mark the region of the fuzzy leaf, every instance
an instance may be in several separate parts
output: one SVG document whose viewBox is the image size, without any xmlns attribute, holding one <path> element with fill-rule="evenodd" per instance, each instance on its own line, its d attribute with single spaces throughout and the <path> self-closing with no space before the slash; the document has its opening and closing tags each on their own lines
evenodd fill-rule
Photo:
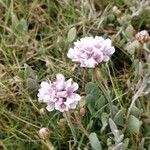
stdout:
<svg viewBox="0 0 150 150">
<path fill-rule="evenodd" d="M 140 130 L 141 123 L 140 123 L 139 119 L 132 115 L 130 115 L 129 118 L 128 123 L 128 127 L 131 132 L 134 133 L 138 134 Z"/>
<path fill-rule="evenodd" d="M 122 109 L 118 111 L 118 114 L 117 112 L 114 118 L 114 121 L 117 125 L 124 126 L 124 121 L 125 109 L 123 107 Z"/>
<path fill-rule="evenodd" d="M 36 79 L 29 78 L 28 77 L 26 81 L 27 87 L 28 89 L 32 90 L 37 88 L 38 86 Z"/>
<path fill-rule="evenodd" d="M 85 90 L 86 94 L 90 94 L 94 96 L 96 100 L 97 99 L 102 95 L 100 95 L 100 91 L 98 85 L 92 82 L 88 82 L 85 86 Z"/>
<path fill-rule="evenodd" d="M 97 133 L 92 132 L 89 136 L 90 143 L 93 150 L 102 150 L 101 144 L 96 134 Z"/>
<path fill-rule="evenodd" d="M 21 19 L 19 23 L 16 27 L 17 32 L 22 35 L 26 33 L 28 28 L 28 27 L 27 23 L 25 19 Z"/>
<path fill-rule="evenodd" d="M 24 74 L 25 78 L 29 78 L 30 77 L 31 78 L 36 79 L 36 73 L 35 72 L 32 68 L 32 67 L 26 64 L 24 64 L 24 68 L 25 68 Z"/>
<path fill-rule="evenodd" d="M 124 143 L 120 143 L 116 145 L 113 149 L 114 150 L 122 150 L 123 144 Z"/>
<path fill-rule="evenodd" d="M 145 131 L 147 136 L 149 136 L 150 134 L 150 125 L 149 124 L 145 124 Z"/>
<path fill-rule="evenodd" d="M 89 94 L 93 92 L 93 91 L 98 89 L 98 87 L 95 83 L 91 82 L 88 82 L 85 86 L 85 90 L 86 94 Z"/>
<path fill-rule="evenodd" d="M 120 135 L 117 127 L 114 121 L 110 118 L 109 117 L 109 122 L 110 128 L 115 138 L 115 140 L 117 143 L 120 138 Z"/>
<path fill-rule="evenodd" d="M 108 124 L 108 114 L 104 112 L 103 112 L 101 116 L 101 120 L 102 124 L 101 133 L 104 131 Z"/>
<path fill-rule="evenodd" d="M 133 106 L 131 110 L 131 114 L 136 117 L 140 117 L 139 116 L 141 112 L 139 108 L 135 106 Z"/>
<path fill-rule="evenodd" d="M 136 40 L 133 41 L 129 43 L 127 43 L 125 48 L 129 54 L 134 55 L 134 54 L 137 48 L 138 49 L 140 47 L 140 43 Z"/>
<path fill-rule="evenodd" d="M 96 107 L 99 111 L 100 109 L 103 111 L 103 109 L 101 109 L 104 105 L 105 105 L 107 101 L 105 97 L 102 95 L 96 100 Z"/>
<path fill-rule="evenodd" d="M 112 112 L 114 116 L 119 110 L 117 106 L 116 105 L 112 105 Z"/>
<path fill-rule="evenodd" d="M 94 112 L 94 108 L 96 100 L 94 96 L 90 94 L 88 94 L 87 97 L 88 108 L 91 114 L 95 113 Z"/>
<path fill-rule="evenodd" d="M 75 39 L 76 35 L 76 28 L 74 27 L 70 29 L 68 33 L 68 37 L 66 38 L 68 38 L 68 42 L 71 42 Z"/>
<path fill-rule="evenodd" d="M 118 138 L 114 140 L 116 140 L 116 144 L 117 143 L 123 142 L 122 141 L 124 138 L 124 134 L 122 134 L 118 137 L 116 137 Z"/>
<path fill-rule="evenodd" d="M 80 101 L 79 100 L 79 105 L 81 108 L 85 106 L 87 102 L 85 97 L 82 97 Z"/>
<path fill-rule="evenodd" d="M 130 141 L 129 138 L 124 139 L 124 140 L 123 144 L 124 142 L 123 147 L 125 150 L 128 148 L 129 142 Z"/>
<path fill-rule="evenodd" d="M 126 29 L 125 32 L 126 36 L 130 39 L 132 39 L 134 35 L 135 30 L 134 29 L 132 25 L 130 24 L 129 24 Z"/>
</svg>

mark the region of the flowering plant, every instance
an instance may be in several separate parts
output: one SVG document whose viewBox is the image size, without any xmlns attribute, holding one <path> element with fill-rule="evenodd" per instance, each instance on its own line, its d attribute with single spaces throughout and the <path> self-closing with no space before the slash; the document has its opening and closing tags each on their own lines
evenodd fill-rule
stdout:
<svg viewBox="0 0 150 150">
<path fill-rule="evenodd" d="M 77 83 L 73 82 L 72 84 L 72 79 L 65 81 L 65 77 L 61 74 L 57 74 L 56 77 L 56 81 L 53 82 L 49 81 L 45 81 L 41 82 L 40 89 L 39 88 L 38 98 L 40 102 L 43 102 L 47 104 L 47 110 L 49 111 L 53 111 L 55 109 L 60 111 L 61 112 L 68 111 L 70 109 L 75 109 L 78 102 L 81 98 L 79 94 L 74 93 L 78 88 L 79 87 Z"/>
<path fill-rule="evenodd" d="M 73 62 L 76 62 L 80 64 L 80 67 L 95 68 L 99 63 L 103 62 L 107 62 L 110 58 L 110 57 L 115 51 L 114 46 L 113 48 L 112 43 L 110 39 L 105 39 L 101 37 L 97 36 L 95 38 L 93 37 L 88 37 L 82 38 L 76 42 L 74 44 L 74 48 L 70 48 L 67 54 L 68 58 L 72 59 Z"/>
</svg>

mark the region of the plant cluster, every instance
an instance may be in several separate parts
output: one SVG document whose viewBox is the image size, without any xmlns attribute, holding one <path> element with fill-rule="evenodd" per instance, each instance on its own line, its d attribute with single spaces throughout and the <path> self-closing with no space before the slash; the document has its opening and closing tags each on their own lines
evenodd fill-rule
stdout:
<svg viewBox="0 0 150 150">
<path fill-rule="evenodd" d="M 34 150 L 38 149 L 61 150 L 132 150 L 149 150 L 150 144 L 150 60 L 150 38 L 149 34 L 150 24 L 150 2 L 145 0 L 83 0 L 79 1 L 71 0 L 0 0 L 0 92 L 0 150 Z"/>
</svg>

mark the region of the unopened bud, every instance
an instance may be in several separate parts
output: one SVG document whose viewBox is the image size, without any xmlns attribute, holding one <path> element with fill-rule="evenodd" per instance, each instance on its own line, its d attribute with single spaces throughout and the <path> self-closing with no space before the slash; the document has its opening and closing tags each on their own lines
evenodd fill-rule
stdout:
<svg viewBox="0 0 150 150">
<path fill-rule="evenodd" d="M 57 123 L 59 126 L 64 127 L 67 122 L 65 118 L 61 118 Z"/>
<path fill-rule="evenodd" d="M 119 16 L 121 16 L 121 11 L 117 8 L 119 7 L 115 6 L 112 8 L 112 12 L 118 17 Z"/>
<path fill-rule="evenodd" d="M 138 32 L 135 37 L 137 41 L 138 40 L 141 44 L 142 42 L 142 44 L 148 42 L 150 38 L 149 35 L 149 33 L 145 30 L 141 30 L 143 31 Z"/>
<path fill-rule="evenodd" d="M 85 112 L 85 108 L 81 108 L 79 112 L 80 116 L 84 117 L 82 116 L 84 116 L 86 111 Z"/>
<path fill-rule="evenodd" d="M 47 110 L 44 108 L 42 108 L 38 111 L 40 115 L 44 115 L 47 114 Z"/>
<path fill-rule="evenodd" d="M 79 112 L 78 111 L 74 111 L 74 113 L 77 117 L 79 114 Z"/>
<path fill-rule="evenodd" d="M 109 137 L 107 140 L 107 146 L 111 146 L 112 145 L 112 141 Z"/>
<path fill-rule="evenodd" d="M 39 137 L 44 140 L 48 139 L 50 134 L 49 131 L 49 129 L 44 127 L 45 128 L 41 128 L 38 132 Z"/>
</svg>

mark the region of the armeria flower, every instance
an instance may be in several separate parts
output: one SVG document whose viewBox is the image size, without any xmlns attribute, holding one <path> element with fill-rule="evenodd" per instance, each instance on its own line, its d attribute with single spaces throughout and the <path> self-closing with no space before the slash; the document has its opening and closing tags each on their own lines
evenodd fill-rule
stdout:
<svg viewBox="0 0 150 150">
<path fill-rule="evenodd" d="M 135 37 L 136 37 L 136 38 L 139 42 L 143 44 L 143 43 L 148 42 L 150 38 L 149 37 L 149 33 L 145 30 L 141 30 L 143 31 L 138 32 Z"/>
<path fill-rule="evenodd" d="M 65 77 L 61 74 L 57 74 L 56 76 L 56 80 L 52 83 L 49 81 L 43 81 L 39 90 L 38 97 L 39 101 L 47 104 L 47 110 L 49 111 L 53 111 L 54 109 L 58 110 L 62 112 L 67 111 L 70 109 L 75 109 L 77 105 L 79 100 L 81 99 L 80 95 L 76 94 L 75 92 L 78 88 L 79 87 L 77 83 L 73 82 L 72 83 L 72 79 L 65 81 Z"/>
<path fill-rule="evenodd" d="M 72 59 L 73 62 L 76 62 L 80 64 L 80 68 L 81 67 L 95 68 L 99 63 L 103 62 L 107 62 L 110 58 L 110 57 L 115 51 L 114 46 L 113 48 L 112 43 L 110 39 L 104 39 L 101 37 L 96 36 L 95 38 L 93 37 L 88 37 L 82 38 L 76 42 L 74 44 L 74 48 L 70 48 L 67 54 L 68 58 Z"/>
</svg>

